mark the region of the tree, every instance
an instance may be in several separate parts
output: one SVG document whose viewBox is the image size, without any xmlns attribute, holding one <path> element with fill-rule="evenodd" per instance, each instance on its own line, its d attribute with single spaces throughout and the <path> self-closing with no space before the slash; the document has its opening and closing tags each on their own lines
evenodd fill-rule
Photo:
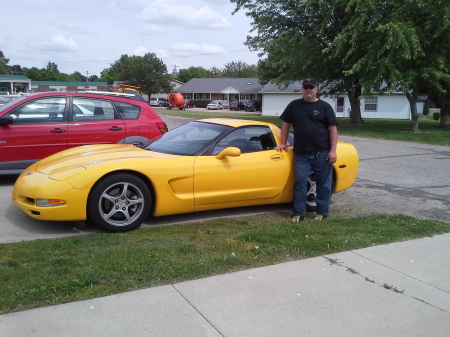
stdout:
<svg viewBox="0 0 450 337">
<path fill-rule="evenodd" d="M 49 61 L 46 67 L 41 69 L 42 75 L 41 73 L 42 79 L 40 80 L 49 81 L 58 81 L 60 77 L 60 72 L 59 72 L 57 64 Z"/>
<path fill-rule="evenodd" d="M 180 69 L 178 72 L 176 79 L 184 83 L 188 82 L 189 81 L 194 78 L 211 78 L 212 76 L 211 72 L 208 70 L 202 67 L 194 67 L 192 66 L 186 69 Z"/>
<path fill-rule="evenodd" d="M 401 90 L 409 100 L 414 131 L 418 131 L 417 98 L 431 89 L 445 93 L 445 86 L 450 83 L 449 73 L 450 23 L 450 5 L 448 1 L 436 0 L 314 0 L 287 0 L 282 2 L 273 0 L 229 0 L 237 4 L 236 11 L 244 9 L 253 20 L 253 29 L 259 34 L 247 38 L 247 46 L 268 56 L 258 64 L 259 79 L 284 84 L 309 76 L 315 76 L 325 84 L 329 93 L 348 92 L 352 110 L 351 121 L 357 123 L 362 121 L 359 100 L 362 95 L 371 95 L 375 93 L 390 93 Z"/>
<path fill-rule="evenodd" d="M 134 56 L 122 55 L 120 59 L 112 64 L 111 68 L 103 70 L 102 76 L 114 77 L 115 80 L 124 81 L 131 85 L 140 86 L 142 92 L 146 93 L 149 97 L 153 94 L 162 92 L 166 93 L 170 93 L 173 89 L 171 82 L 171 77 L 167 72 L 167 66 L 153 53 L 147 53 L 143 56 Z"/>
<path fill-rule="evenodd" d="M 9 72 L 8 66 L 7 65 L 9 61 L 10 60 L 6 58 L 1 50 L 0 51 L 0 74 L 8 74 Z"/>
<path fill-rule="evenodd" d="M 247 37 L 246 45 L 251 49 L 260 51 L 260 56 L 267 56 L 258 63 L 258 77 L 262 83 L 273 82 L 282 87 L 308 76 L 315 76 L 330 95 L 336 95 L 346 92 L 349 97 L 352 113 L 351 118 L 353 123 L 361 123 L 360 102 L 361 84 L 357 75 L 345 73 L 351 68 L 354 56 L 345 59 L 342 54 L 334 53 L 326 53 L 327 48 L 339 37 L 346 24 L 355 13 L 346 12 L 347 0 L 326 0 L 306 1 L 288 0 L 284 1 L 268 0 L 229 0 L 237 5 L 235 11 L 246 10 L 246 15 L 252 18 L 252 31 L 257 31 L 256 35 Z"/>
<path fill-rule="evenodd" d="M 346 57 L 351 57 L 355 61 L 346 74 L 358 76 L 364 85 L 365 94 L 370 94 L 374 91 L 388 93 L 402 91 L 408 99 L 410 106 L 413 132 L 418 132 L 417 100 L 420 94 L 430 93 L 434 90 L 441 92 L 445 92 L 444 86 L 450 84 L 449 68 L 450 28 L 450 3 L 439 0 L 380 0 L 362 1 L 349 1 L 348 11 L 358 14 L 352 16 L 339 37 L 329 48 L 335 55 L 343 54 L 344 46 L 354 46 L 359 48 L 351 48 L 347 49 Z M 362 55 L 357 49 L 364 50 Z"/>
<path fill-rule="evenodd" d="M 33 81 L 41 81 L 45 80 L 44 76 L 45 76 L 44 72 L 41 70 L 35 67 L 34 67 L 27 69 L 24 73 L 24 75 Z"/>
<path fill-rule="evenodd" d="M 19 65 L 12 65 L 14 66 L 10 66 L 10 72 L 14 75 L 23 75 L 25 71 L 28 68 L 23 68 Z"/>
<path fill-rule="evenodd" d="M 257 77 L 258 73 L 257 72 L 257 66 L 255 65 L 248 65 L 247 63 L 240 61 L 232 61 L 232 62 L 225 64 L 224 68 L 222 71 L 222 76 L 224 77 L 235 78 L 244 78 Z"/>
<path fill-rule="evenodd" d="M 84 76 L 78 71 L 76 71 L 70 75 L 72 79 L 72 81 L 79 82 L 87 82 L 86 76 Z"/>
<path fill-rule="evenodd" d="M 121 55 L 120 59 L 111 64 L 109 68 L 104 69 L 101 73 L 101 79 L 109 84 L 113 84 L 113 82 L 119 79 L 120 74 L 122 67 L 123 64 L 128 60 L 129 56 L 125 54 Z"/>
</svg>

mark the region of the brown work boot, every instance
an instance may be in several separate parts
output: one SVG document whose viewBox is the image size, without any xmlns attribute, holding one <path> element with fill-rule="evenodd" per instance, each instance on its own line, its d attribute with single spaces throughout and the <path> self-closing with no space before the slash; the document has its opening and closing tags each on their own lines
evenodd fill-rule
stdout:
<svg viewBox="0 0 450 337">
<path fill-rule="evenodd" d="M 291 219 L 292 223 L 298 223 L 302 221 L 304 221 L 304 216 L 293 216 Z"/>
</svg>

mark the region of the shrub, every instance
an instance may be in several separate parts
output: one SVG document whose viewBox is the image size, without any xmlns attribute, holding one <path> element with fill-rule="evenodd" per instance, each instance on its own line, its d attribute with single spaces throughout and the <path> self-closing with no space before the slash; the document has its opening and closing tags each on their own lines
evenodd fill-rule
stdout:
<svg viewBox="0 0 450 337">
<path fill-rule="evenodd" d="M 193 102 L 194 102 L 196 107 L 202 108 L 206 108 L 207 104 L 208 104 L 212 101 L 209 99 L 194 99 Z"/>
<path fill-rule="evenodd" d="M 440 118 L 440 112 L 434 112 L 433 115 L 433 119 L 435 120 L 439 120 Z"/>
</svg>

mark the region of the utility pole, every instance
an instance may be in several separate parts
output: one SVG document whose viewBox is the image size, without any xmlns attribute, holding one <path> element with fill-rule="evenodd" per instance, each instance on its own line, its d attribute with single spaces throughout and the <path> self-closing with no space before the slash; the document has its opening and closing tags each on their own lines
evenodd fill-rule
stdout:
<svg viewBox="0 0 450 337">
<path fill-rule="evenodd" d="M 176 76 L 177 74 L 177 68 L 180 67 L 179 65 L 175 64 L 171 66 L 175 67 L 174 68 L 172 74 L 172 75 Z"/>
<path fill-rule="evenodd" d="M 89 73 L 90 72 L 86 71 L 87 76 L 86 77 L 86 82 L 88 82 L 89 76 L 88 77 Z"/>
</svg>

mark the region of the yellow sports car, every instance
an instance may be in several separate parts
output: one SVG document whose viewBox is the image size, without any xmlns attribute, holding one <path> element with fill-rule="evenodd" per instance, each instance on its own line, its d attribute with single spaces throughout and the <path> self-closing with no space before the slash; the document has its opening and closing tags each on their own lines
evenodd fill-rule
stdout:
<svg viewBox="0 0 450 337">
<path fill-rule="evenodd" d="M 99 227 L 112 232 L 123 232 L 131 230 L 140 225 L 149 215 L 158 216 L 244 206 L 291 202 L 294 179 L 292 159 L 293 155 L 292 146 L 285 152 L 279 153 L 274 149 L 280 142 L 280 127 L 265 122 L 231 119 L 204 119 L 188 123 L 169 132 L 154 140 L 142 145 L 89 145 L 66 150 L 45 158 L 26 169 L 18 178 L 13 190 L 12 198 L 14 203 L 31 217 L 44 220 L 67 221 L 89 220 Z M 348 188 L 353 184 L 358 170 L 358 155 L 354 146 L 348 143 L 338 142 L 338 160 L 334 165 L 334 193 Z M 308 198 L 314 207 L 315 184 L 312 176 Z"/>
</svg>

